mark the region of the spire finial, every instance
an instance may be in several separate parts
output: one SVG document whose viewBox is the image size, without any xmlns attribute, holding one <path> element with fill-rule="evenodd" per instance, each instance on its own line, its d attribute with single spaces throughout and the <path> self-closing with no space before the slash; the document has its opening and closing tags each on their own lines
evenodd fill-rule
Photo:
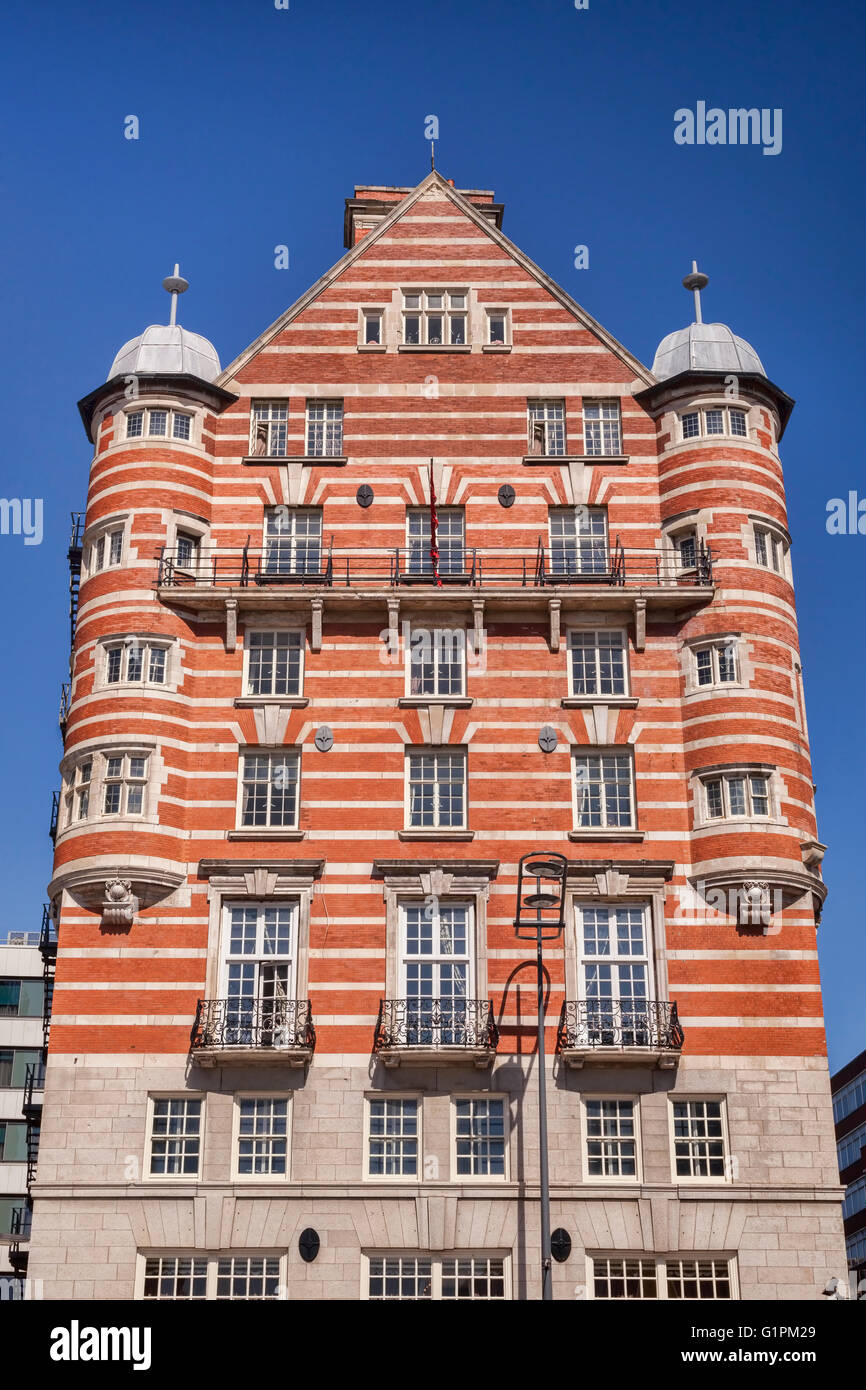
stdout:
<svg viewBox="0 0 866 1390">
<path fill-rule="evenodd" d="M 431 140 L 431 171 L 435 171 L 435 141 Z"/>
<path fill-rule="evenodd" d="M 189 287 L 188 281 L 179 275 L 179 264 L 175 263 L 173 275 L 165 278 L 162 282 L 163 288 L 171 294 L 170 326 L 175 326 L 176 322 L 177 304 L 178 295 L 184 293 Z"/>
<path fill-rule="evenodd" d="M 702 323 L 700 292 L 708 283 L 709 276 L 698 271 L 696 260 L 692 260 L 692 272 L 682 279 L 682 283 L 685 288 L 693 292 L 695 308 L 695 323 Z"/>
</svg>

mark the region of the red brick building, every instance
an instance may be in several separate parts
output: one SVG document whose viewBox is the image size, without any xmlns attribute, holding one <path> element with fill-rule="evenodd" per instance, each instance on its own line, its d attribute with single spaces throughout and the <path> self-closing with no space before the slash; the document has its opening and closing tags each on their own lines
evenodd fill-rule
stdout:
<svg viewBox="0 0 866 1390">
<path fill-rule="evenodd" d="M 823 897 L 779 446 L 793 403 L 725 325 L 701 323 L 697 274 L 695 323 L 663 340 L 650 372 L 502 234 L 502 204 L 432 173 L 416 189 L 360 187 L 346 204 L 346 255 L 223 371 L 208 341 L 170 323 L 127 343 L 80 411 L 93 444 L 52 885 L 59 948 L 30 1262 L 48 1297 L 537 1297 L 539 1206 L 533 972 L 513 929 L 517 859 L 539 845 L 568 856 L 563 939 L 547 946 L 552 1221 L 572 1236 L 571 1257 L 554 1267 L 555 1297 L 814 1298 L 845 1266 L 816 946 Z"/>
</svg>

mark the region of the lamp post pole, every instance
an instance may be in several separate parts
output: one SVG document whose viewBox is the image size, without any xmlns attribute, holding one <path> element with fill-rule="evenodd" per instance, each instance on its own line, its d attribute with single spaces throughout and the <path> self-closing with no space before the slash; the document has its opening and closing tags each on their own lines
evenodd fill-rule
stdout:
<svg viewBox="0 0 866 1390">
<path fill-rule="evenodd" d="M 518 935 L 534 933 L 536 945 L 537 1010 L 537 1047 L 539 1126 L 539 1175 L 542 1301 L 552 1301 L 552 1263 L 545 1050 L 545 982 L 543 956 L 543 939 L 559 937 L 563 929 L 567 859 L 557 852 L 542 851 L 521 856 L 518 869 L 517 913 L 514 924 Z M 524 896 L 524 875 L 535 879 L 534 889 Z M 524 913 L 524 909 L 535 909 L 533 917 Z"/>
</svg>

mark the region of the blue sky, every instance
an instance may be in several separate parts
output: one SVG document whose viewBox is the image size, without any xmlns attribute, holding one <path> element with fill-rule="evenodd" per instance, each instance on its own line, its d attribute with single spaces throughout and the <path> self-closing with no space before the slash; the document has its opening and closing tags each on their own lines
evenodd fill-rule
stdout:
<svg viewBox="0 0 866 1390">
<path fill-rule="evenodd" d="M 0 559 L 7 597 L 2 834 L 8 857 L 1 927 L 37 927 L 50 865 L 48 815 L 61 750 L 55 714 L 67 656 L 66 567 L 68 513 L 84 504 L 90 453 L 75 402 L 101 382 L 120 343 L 167 315 L 161 281 L 177 259 L 191 284 L 179 317 L 212 340 L 226 364 L 342 254 L 342 203 L 356 183 L 417 184 L 430 167 L 424 117 L 439 117 L 438 168 L 460 186 L 492 188 L 506 205 L 504 231 L 643 361 L 650 363 L 659 338 L 690 320 L 690 299 L 679 285 L 694 256 L 711 276 L 703 310 L 754 343 L 770 376 L 799 401 L 783 444 L 821 838 L 830 845 L 824 865 L 831 892 L 819 936 L 832 1065 L 866 1047 L 862 1002 L 866 941 L 862 885 L 864 749 L 860 711 L 866 666 L 859 625 L 866 536 L 828 536 L 826 502 L 853 489 L 866 499 L 859 391 L 864 372 L 863 123 L 860 103 L 866 17 L 857 5 L 734 0 L 723 6 L 675 0 L 592 0 L 583 12 L 571 0 L 291 1 L 287 11 L 267 0 L 73 5 L 49 1 L 6 12 L 0 70 L 2 112 L 0 262 L 5 329 L 0 337 L 7 435 L 0 485 L 3 497 L 44 498 L 44 542 L 0 535 Z M 673 112 L 701 100 L 709 106 L 783 109 L 782 153 L 765 157 L 759 147 L 677 146 Z M 275 245 L 290 247 L 290 270 L 274 269 Z M 589 269 L 574 270 L 574 245 L 589 246 Z M 127 115 L 139 117 L 140 139 L 123 139 Z"/>
</svg>

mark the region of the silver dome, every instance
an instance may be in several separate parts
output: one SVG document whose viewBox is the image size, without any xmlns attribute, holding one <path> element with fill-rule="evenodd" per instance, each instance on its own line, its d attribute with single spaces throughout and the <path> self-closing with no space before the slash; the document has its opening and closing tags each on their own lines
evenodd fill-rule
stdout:
<svg viewBox="0 0 866 1390">
<path fill-rule="evenodd" d="M 652 372 L 659 379 L 667 379 L 687 371 L 704 371 L 766 374 L 760 359 L 749 343 L 735 335 L 728 326 L 720 323 L 694 322 L 687 327 L 669 334 L 661 341 L 655 355 Z"/>
<path fill-rule="evenodd" d="M 182 373 L 191 375 L 208 382 L 214 381 L 221 371 L 218 355 L 212 344 L 205 338 L 175 324 L 171 325 L 151 325 L 139 336 L 130 340 L 121 347 L 112 364 L 107 381 L 117 376 L 153 373 L 165 374 Z"/>
</svg>

